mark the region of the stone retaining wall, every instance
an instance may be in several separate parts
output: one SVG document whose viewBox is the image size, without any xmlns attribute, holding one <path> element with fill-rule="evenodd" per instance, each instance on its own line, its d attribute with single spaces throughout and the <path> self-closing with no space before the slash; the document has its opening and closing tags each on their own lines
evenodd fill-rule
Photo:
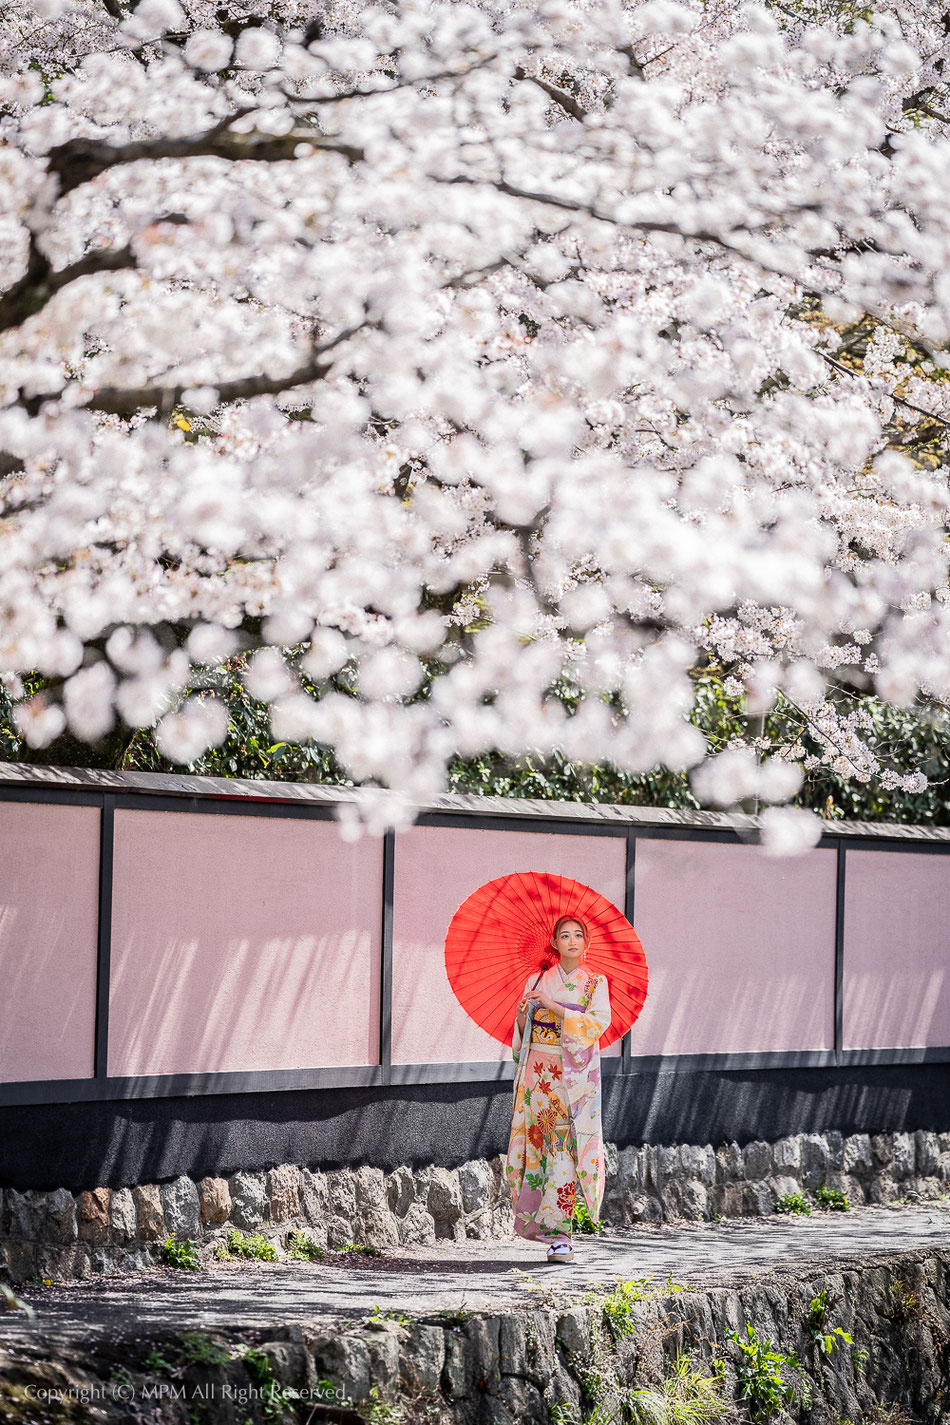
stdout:
<svg viewBox="0 0 950 1425">
<path fill-rule="evenodd" d="M 275 1418 L 354 1425 L 388 1422 L 417 1425 L 578 1425 L 581 1420 L 686 1419 L 688 1406 L 676 1368 L 684 1362 L 706 1380 L 719 1421 L 756 1419 L 742 1399 L 742 1353 L 731 1332 L 747 1342 L 747 1322 L 764 1348 L 798 1360 L 776 1364 L 789 1397 L 767 1413 L 771 1425 L 944 1425 L 950 1413 L 950 1251 L 923 1248 L 805 1265 L 792 1263 L 747 1278 L 679 1289 L 670 1281 L 622 1299 L 607 1286 L 587 1292 L 543 1291 L 506 1312 L 447 1311 L 414 1318 L 392 1312 L 352 1321 L 302 1320 L 254 1330 L 250 1362 L 247 1328 L 192 1337 L 192 1350 L 183 1358 L 180 1318 L 157 1331 L 112 1341 L 105 1352 L 69 1341 L 52 1357 L 42 1341 L 0 1350 L 0 1418 L 11 1423 L 67 1419 L 67 1411 L 37 1414 L 36 1401 L 71 1395 L 97 1402 L 94 1413 L 68 1409 L 68 1420 L 149 1425 L 271 1425 Z M 840 1329 L 853 1339 L 830 1353 L 821 1351 L 819 1335 Z M 218 1346 L 218 1364 L 208 1348 Z"/>
<path fill-rule="evenodd" d="M 231 1228 L 264 1235 L 282 1253 L 292 1230 L 305 1232 L 322 1246 L 336 1248 L 353 1241 L 385 1250 L 404 1244 L 508 1236 L 512 1215 L 502 1158 L 469 1161 L 458 1168 L 402 1166 L 388 1173 L 370 1166 L 323 1171 L 287 1165 L 195 1181 L 185 1175 L 166 1183 L 111 1189 L 98 1186 L 75 1195 L 66 1189 L 21 1192 L 6 1187 L 0 1201 L 0 1263 L 16 1283 L 33 1277 L 61 1279 L 137 1269 L 158 1260 L 162 1244 L 170 1237 L 196 1241 L 200 1255 L 210 1256 Z M 950 1182 L 950 1133 L 924 1132 L 849 1136 L 831 1131 L 745 1144 L 617 1147 L 607 1144 L 607 1180 L 602 1219 L 608 1225 L 768 1214 L 780 1196 L 825 1185 L 843 1190 L 855 1205 L 940 1197 Z"/>
</svg>

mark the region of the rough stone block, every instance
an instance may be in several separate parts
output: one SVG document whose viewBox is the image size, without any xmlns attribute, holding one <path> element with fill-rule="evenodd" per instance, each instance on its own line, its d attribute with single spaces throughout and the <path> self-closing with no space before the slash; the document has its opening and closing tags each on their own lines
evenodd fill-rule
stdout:
<svg viewBox="0 0 950 1425">
<path fill-rule="evenodd" d="M 135 1203 L 138 1225 L 138 1237 L 144 1241 L 155 1241 L 164 1240 L 167 1236 L 166 1226 L 160 1192 L 156 1185 L 138 1185 L 133 1190 L 133 1198 Z"/>
<path fill-rule="evenodd" d="M 324 1223 L 327 1215 L 328 1201 L 328 1189 L 325 1176 L 322 1172 L 303 1169 L 300 1175 L 299 1192 L 302 1214 L 306 1221 L 312 1224 Z"/>
<path fill-rule="evenodd" d="M 950 1151 L 940 1152 L 937 1166 L 936 1175 L 940 1181 L 945 1184 L 950 1181 Z"/>
<path fill-rule="evenodd" d="M 427 1199 L 428 1210 L 435 1224 L 437 1237 L 455 1237 L 454 1227 L 462 1215 L 462 1199 L 458 1175 L 457 1171 L 433 1166 L 429 1179 Z"/>
<path fill-rule="evenodd" d="M 704 1183 L 696 1179 L 688 1179 L 675 1185 L 675 1193 L 674 1198 L 680 1215 L 687 1220 L 704 1220 L 709 1214 L 707 1189 Z"/>
<path fill-rule="evenodd" d="M 68 1281 L 77 1275 L 76 1268 L 77 1249 L 75 1245 L 66 1247 L 60 1246 L 37 1249 L 35 1253 L 34 1266 L 35 1273 L 43 1280 L 60 1281 Z"/>
<path fill-rule="evenodd" d="M 527 1317 L 513 1314 L 502 1319 L 499 1331 L 499 1370 L 503 1376 L 525 1377 L 530 1371 L 531 1365 L 528 1355 L 526 1324 Z"/>
<path fill-rule="evenodd" d="M 743 1210 L 743 1215 L 770 1215 L 773 1211 L 772 1198 L 767 1181 L 756 1181 L 743 1184 L 742 1194 Z"/>
<path fill-rule="evenodd" d="M 802 1156 L 801 1135 L 791 1135 L 778 1139 L 773 1146 L 773 1163 L 775 1172 L 784 1176 L 799 1175 L 802 1165 Z"/>
<path fill-rule="evenodd" d="M 679 1152 L 680 1171 L 685 1178 L 698 1181 L 706 1186 L 715 1182 L 716 1164 L 715 1157 L 711 1145 L 681 1145 Z"/>
<path fill-rule="evenodd" d="M 409 1168 L 405 1166 L 400 1166 L 387 1176 L 387 1193 L 390 1209 L 399 1217 L 404 1217 L 416 1196 L 415 1180 Z"/>
<path fill-rule="evenodd" d="M 399 1370 L 399 1343 L 396 1324 L 390 1321 L 372 1322 L 364 1337 L 370 1360 L 370 1376 L 384 1409 L 386 1401 L 394 1401 L 397 1397 Z"/>
<path fill-rule="evenodd" d="M 72 1193 L 62 1187 L 48 1194 L 47 1205 L 46 1234 L 51 1242 L 64 1246 L 74 1243 L 78 1236 L 78 1227 L 76 1203 Z"/>
<path fill-rule="evenodd" d="M 601 1218 L 604 1223 L 615 1226 L 628 1226 L 635 1220 L 632 1215 L 630 1205 L 635 1195 L 624 1191 L 615 1180 L 605 1188 L 601 1211 Z"/>
<path fill-rule="evenodd" d="M 797 1179 L 788 1175 L 777 1175 L 769 1180 L 769 1186 L 773 1194 L 773 1199 L 777 1200 L 800 1191 L 800 1184 Z"/>
<path fill-rule="evenodd" d="M 558 1318 L 556 1328 L 556 1340 L 570 1356 L 582 1361 L 590 1352 L 591 1314 L 589 1308 L 578 1306 L 565 1312 Z"/>
<path fill-rule="evenodd" d="M 32 1241 L 22 1239 L 0 1241 L 0 1264 L 6 1267 L 8 1273 L 14 1284 L 23 1283 L 34 1274 L 37 1250 Z"/>
<path fill-rule="evenodd" d="M 301 1215 L 299 1192 L 300 1171 L 295 1165 L 283 1164 L 267 1172 L 265 1184 L 267 1194 L 270 1220 L 276 1223 L 294 1220 Z"/>
<path fill-rule="evenodd" d="M 263 1224 L 267 1203 L 266 1188 L 263 1174 L 238 1171 L 229 1178 L 228 1185 L 231 1201 L 231 1221 L 242 1230 L 255 1230 Z"/>
<path fill-rule="evenodd" d="M 842 1165 L 844 1173 L 868 1175 L 872 1172 L 874 1166 L 871 1147 L 871 1140 L 869 1135 L 864 1133 L 849 1136 L 845 1139 L 843 1147 L 843 1161 Z"/>
<path fill-rule="evenodd" d="M 743 1174 L 743 1160 L 742 1151 L 737 1142 L 733 1141 L 717 1148 L 715 1153 L 716 1163 L 716 1180 L 719 1184 L 741 1180 Z"/>
<path fill-rule="evenodd" d="M 318 1375 L 330 1379 L 342 1395 L 358 1406 L 369 1397 L 371 1364 L 368 1348 L 363 1340 L 356 1336 L 336 1335 L 315 1343 L 312 1348 Z"/>
<path fill-rule="evenodd" d="M 397 1246 L 400 1242 L 398 1220 L 386 1207 L 368 1206 L 358 1216 L 356 1227 L 357 1240 L 361 1243 L 382 1250 Z"/>
<path fill-rule="evenodd" d="M 220 1224 L 229 1220 L 232 1204 L 228 1184 L 225 1179 L 216 1177 L 204 1177 L 198 1185 L 200 1215 L 202 1222 L 209 1224 Z"/>
<path fill-rule="evenodd" d="M 880 1173 L 871 1180 L 868 1190 L 868 1201 L 873 1204 L 882 1204 L 891 1202 L 899 1196 L 899 1190 L 892 1177 L 885 1173 Z"/>
<path fill-rule="evenodd" d="M 463 1211 L 467 1214 L 480 1210 L 488 1204 L 494 1194 L 495 1180 L 491 1168 L 485 1160 L 472 1160 L 462 1165 L 458 1171 L 458 1177 Z"/>
<path fill-rule="evenodd" d="M 397 1219 L 400 1241 L 406 1244 L 433 1244 L 436 1239 L 435 1223 L 423 1204 L 415 1201 L 410 1207 L 402 1219 Z"/>
<path fill-rule="evenodd" d="M 616 1179 L 616 1186 L 623 1191 L 630 1193 L 636 1192 L 643 1187 L 641 1169 L 641 1156 L 639 1150 L 633 1147 L 627 1147 L 619 1152 Z"/>
<path fill-rule="evenodd" d="M 940 1152 L 937 1136 L 933 1131 L 917 1130 L 914 1135 L 916 1152 L 916 1171 L 918 1175 L 927 1176 L 932 1176 L 936 1174 Z"/>
<path fill-rule="evenodd" d="M 818 1134 L 807 1134 L 802 1136 L 802 1181 L 805 1187 L 814 1190 L 823 1183 L 830 1167 L 830 1157 L 825 1136 Z"/>
<path fill-rule="evenodd" d="M 916 1147 L 914 1137 L 911 1133 L 899 1133 L 894 1135 L 892 1142 L 893 1153 L 892 1172 L 895 1179 L 899 1180 L 912 1176 L 915 1170 Z"/>
<path fill-rule="evenodd" d="M 443 1394 L 450 1401 L 463 1399 L 468 1393 L 468 1372 L 466 1368 L 466 1342 L 458 1336 L 445 1334 L 445 1358 L 440 1382 Z"/>
<path fill-rule="evenodd" d="M 659 1222 L 663 1220 L 665 1215 L 662 1199 L 651 1193 L 632 1194 L 628 1199 L 629 1221 L 634 1222 Z"/>
<path fill-rule="evenodd" d="M 945 1190 L 945 1185 L 938 1177 L 925 1175 L 918 1178 L 917 1183 L 918 1191 L 921 1199 L 928 1200 L 940 1197 Z"/>
<path fill-rule="evenodd" d="M 169 1183 L 161 1185 L 160 1190 L 165 1219 L 170 1234 L 179 1239 L 196 1237 L 199 1229 L 199 1203 L 198 1190 L 189 1176 L 182 1175 Z"/>
<path fill-rule="evenodd" d="M 770 1144 L 762 1140 L 755 1140 L 745 1145 L 742 1151 L 743 1175 L 747 1183 L 768 1178 L 772 1172 L 772 1152 Z"/>
<path fill-rule="evenodd" d="M 109 1229 L 110 1189 L 103 1187 L 81 1192 L 78 1199 L 78 1225 L 80 1237 L 91 1246 L 98 1247 L 108 1244 L 110 1238 Z"/>
<path fill-rule="evenodd" d="M 388 1208 L 385 1177 L 381 1169 L 370 1166 L 361 1166 L 355 1172 L 354 1181 L 357 1209 L 362 1210 L 369 1208 L 383 1210 Z"/>
<path fill-rule="evenodd" d="M 34 1241 L 38 1240 L 42 1234 L 48 1206 L 45 1194 L 35 1191 L 21 1192 L 9 1187 L 4 1194 L 4 1232 L 13 1237 L 20 1237 Z"/>
<path fill-rule="evenodd" d="M 352 1241 L 354 1233 L 353 1225 L 351 1220 L 337 1215 L 331 1215 L 326 1218 L 326 1232 L 328 1245 L 333 1248 L 338 1248 Z"/>
<path fill-rule="evenodd" d="M 357 1210 L 355 1178 L 351 1169 L 337 1169 L 326 1173 L 328 1192 L 328 1208 L 331 1215 L 342 1217 L 352 1220 Z"/>
<path fill-rule="evenodd" d="M 888 1134 L 875 1134 L 871 1138 L 872 1157 L 876 1168 L 889 1167 L 893 1160 L 893 1143 L 892 1136 Z"/>
<path fill-rule="evenodd" d="M 129 1243 L 137 1237 L 137 1221 L 135 1204 L 132 1192 L 128 1187 L 112 1191 L 111 1199 L 110 1215 L 113 1240 L 119 1243 Z"/>
<path fill-rule="evenodd" d="M 828 1155 L 828 1165 L 831 1170 L 841 1170 L 843 1165 L 843 1149 L 844 1139 L 839 1130 L 831 1129 L 824 1133 Z"/>
<path fill-rule="evenodd" d="M 662 1194 L 667 1184 L 678 1175 L 679 1167 L 679 1146 L 663 1145 L 653 1145 L 651 1159 L 651 1175 L 654 1189 Z"/>
<path fill-rule="evenodd" d="M 411 1321 L 400 1352 L 399 1369 L 399 1380 L 403 1391 L 410 1395 L 437 1391 L 444 1364 L 445 1354 L 444 1334 L 442 1328 Z"/>
<path fill-rule="evenodd" d="M 720 1183 L 710 1188 L 708 1198 L 710 1215 L 730 1218 L 743 1216 L 743 1185 L 739 1183 Z"/>
</svg>

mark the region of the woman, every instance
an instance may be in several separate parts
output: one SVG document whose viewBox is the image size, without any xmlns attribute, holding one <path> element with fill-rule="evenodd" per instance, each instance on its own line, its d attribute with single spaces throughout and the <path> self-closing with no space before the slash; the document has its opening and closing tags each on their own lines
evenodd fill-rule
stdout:
<svg viewBox="0 0 950 1425">
<path fill-rule="evenodd" d="M 513 1111 L 506 1170 L 514 1207 L 516 1232 L 526 1238 L 549 1241 L 548 1261 L 573 1261 L 572 1231 L 574 1205 L 579 1187 L 591 1218 L 598 1221 L 604 1185 L 604 1163 L 601 1112 L 599 1040 L 611 1022 L 607 980 L 584 967 L 589 939 L 586 926 L 576 917 L 562 917 L 555 925 L 551 943 L 559 959 L 528 981 L 518 1008 L 513 1037 L 513 1056 L 518 1066 L 515 1077 Z"/>
</svg>

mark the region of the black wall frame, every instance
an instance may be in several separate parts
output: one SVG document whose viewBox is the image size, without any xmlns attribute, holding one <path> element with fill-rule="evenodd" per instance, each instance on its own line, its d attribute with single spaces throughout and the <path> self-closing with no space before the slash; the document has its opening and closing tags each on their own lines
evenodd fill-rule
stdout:
<svg viewBox="0 0 950 1425">
<path fill-rule="evenodd" d="M 392 1064 L 392 955 L 396 838 L 391 831 L 384 836 L 381 914 L 379 1059 L 378 1065 L 286 1070 L 111 1077 L 108 1072 L 109 989 L 115 810 L 120 809 L 325 820 L 335 817 L 332 804 L 183 791 L 91 790 L 83 787 L 0 784 L 0 802 L 99 806 L 101 815 L 94 1077 L 69 1080 L 38 1080 L 0 1084 L 0 1107 L 169 1097 L 434 1084 L 489 1084 L 513 1079 L 512 1063 Z M 733 1070 L 830 1068 L 863 1065 L 903 1065 L 950 1062 L 950 1045 L 924 1048 L 844 1049 L 842 999 L 847 848 L 950 855 L 950 842 L 827 834 L 817 845 L 837 851 L 834 957 L 834 1048 L 825 1050 L 641 1056 L 632 1054 L 629 1034 L 623 1038 L 620 1057 L 603 1059 L 604 1076 Z M 634 923 L 637 840 L 655 838 L 740 843 L 743 839 L 736 830 L 693 826 L 657 826 L 614 821 L 603 823 L 527 814 L 483 815 L 461 810 L 422 813 L 417 825 L 619 838 L 626 842 L 625 915 Z"/>
</svg>

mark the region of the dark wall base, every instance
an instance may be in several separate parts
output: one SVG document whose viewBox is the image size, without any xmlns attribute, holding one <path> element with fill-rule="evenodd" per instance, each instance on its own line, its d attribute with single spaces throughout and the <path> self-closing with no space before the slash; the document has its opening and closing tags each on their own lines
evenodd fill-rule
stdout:
<svg viewBox="0 0 950 1425">
<path fill-rule="evenodd" d="M 195 1179 L 287 1163 L 321 1168 L 368 1163 L 388 1170 L 400 1164 L 456 1166 L 471 1158 L 490 1158 L 507 1149 L 511 1096 L 509 1084 L 431 1084 L 412 1086 L 166 1098 L 0 1108 L 0 1184 L 25 1189 L 117 1187 L 166 1181 L 185 1173 Z M 638 1074 L 604 1079 L 604 1137 L 622 1147 L 647 1143 L 741 1144 L 804 1132 L 887 1133 L 918 1130 L 950 1131 L 950 1062 L 837 1068 Z"/>
</svg>

